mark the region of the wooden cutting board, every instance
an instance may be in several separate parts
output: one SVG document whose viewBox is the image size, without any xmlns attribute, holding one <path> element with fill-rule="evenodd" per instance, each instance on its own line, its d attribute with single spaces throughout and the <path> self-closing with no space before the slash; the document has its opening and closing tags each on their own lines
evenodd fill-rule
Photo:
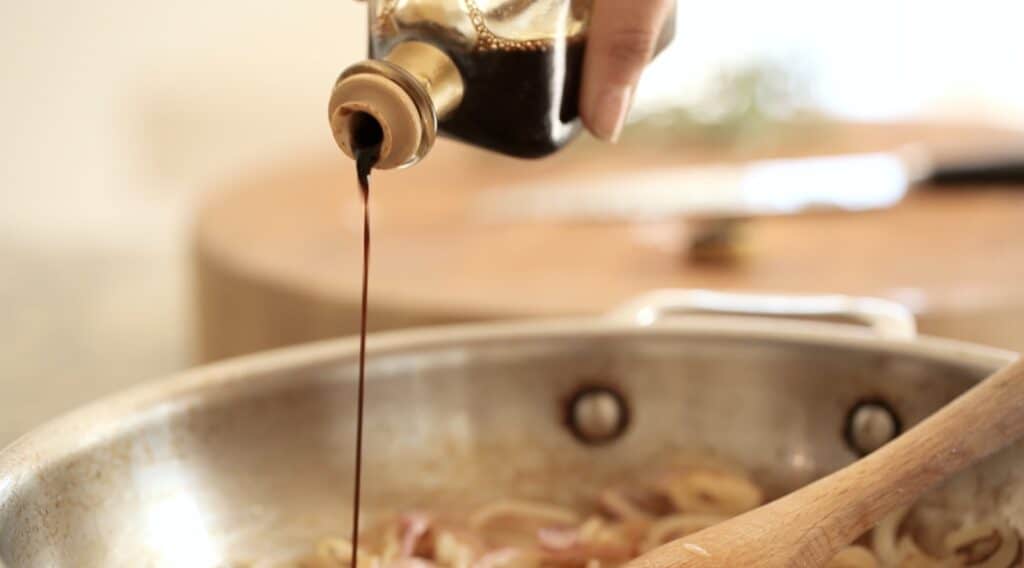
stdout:
<svg viewBox="0 0 1024 568">
<path fill-rule="evenodd" d="M 986 128 L 904 124 L 823 126 L 814 135 L 743 150 L 726 151 L 685 145 L 653 148 L 635 144 L 612 148 L 584 142 L 554 158 L 527 162 L 507 159 L 450 143 L 441 143 L 423 164 L 406 170 L 378 173 L 374 180 L 370 326 L 373 331 L 415 325 L 525 317 L 599 313 L 635 295 L 656 288 L 677 287 L 751 291 L 854 294 L 896 299 L 915 309 L 924 332 L 1024 351 L 1024 188 L 994 187 L 918 191 L 890 210 L 853 214 L 834 213 L 752 220 L 744 226 L 749 252 L 741 262 L 710 264 L 692 263 L 686 253 L 692 226 L 682 220 L 653 223 L 538 223 L 500 226 L 481 222 L 474 213 L 479 191 L 512 182 L 521 183 L 580 172 L 627 171 L 654 165 L 887 150 L 909 143 L 994 143 L 1020 134 Z M 254 173 L 214 192 L 199 212 L 194 234 L 201 359 L 208 360 L 358 332 L 361 210 L 352 163 L 339 155 Z"/>
</svg>

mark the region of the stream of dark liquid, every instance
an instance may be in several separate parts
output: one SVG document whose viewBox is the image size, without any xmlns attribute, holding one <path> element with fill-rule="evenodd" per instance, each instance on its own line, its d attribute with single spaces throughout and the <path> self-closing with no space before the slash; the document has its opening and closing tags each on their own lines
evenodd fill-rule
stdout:
<svg viewBox="0 0 1024 568">
<path fill-rule="evenodd" d="M 352 553 L 351 568 L 357 568 L 358 556 L 360 506 L 365 386 L 365 372 L 368 294 L 368 280 L 370 253 L 370 233 L 369 210 L 370 189 L 369 176 L 379 159 L 383 135 L 380 125 L 366 114 L 354 120 L 352 139 L 352 145 L 356 161 L 357 176 L 360 187 L 363 206 L 363 236 L 362 281 L 357 404 L 354 484 L 352 530 Z"/>
</svg>

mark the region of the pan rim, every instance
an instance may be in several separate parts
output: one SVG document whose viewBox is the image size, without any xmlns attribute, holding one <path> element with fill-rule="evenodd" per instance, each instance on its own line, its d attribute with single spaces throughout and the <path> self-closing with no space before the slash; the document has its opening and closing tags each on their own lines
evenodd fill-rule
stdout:
<svg viewBox="0 0 1024 568">
<path fill-rule="evenodd" d="M 235 397 L 243 393 L 275 388 L 283 382 L 281 371 L 302 369 L 354 360 L 358 353 L 357 337 L 343 337 L 245 355 L 146 381 L 118 393 L 99 398 L 33 428 L 0 451 L 0 527 L 4 526 L 4 513 L 23 483 L 32 478 L 34 473 L 132 429 L 161 414 L 170 414 L 202 400 L 207 403 L 213 397 Z M 512 340 L 665 337 L 724 339 L 780 343 L 812 347 L 830 347 L 879 353 L 900 354 L 952 365 L 987 374 L 1017 359 L 1018 353 L 961 341 L 925 336 L 908 339 L 881 338 L 868 329 L 856 325 L 738 316 L 704 316 L 694 315 L 643 326 L 607 318 L 585 318 L 529 319 L 496 323 L 474 323 L 416 328 L 371 334 L 366 348 L 371 358 L 414 350 Z M 294 388 L 296 378 L 287 382 Z"/>
</svg>

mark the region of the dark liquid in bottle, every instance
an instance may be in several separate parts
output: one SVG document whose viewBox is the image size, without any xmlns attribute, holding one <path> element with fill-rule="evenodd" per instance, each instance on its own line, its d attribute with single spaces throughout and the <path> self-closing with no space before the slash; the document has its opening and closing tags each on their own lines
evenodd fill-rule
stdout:
<svg viewBox="0 0 1024 568">
<path fill-rule="evenodd" d="M 506 50 L 464 48 L 428 29 L 406 31 L 399 37 L 388 38 L 375 47 L 375 54 L 386 54 L 400 41 L 415 40 L 430 43 L 443 50 L 450 56 L 462 75 L 465 90 L 462 102 L 449 116 L 443 118 L 439 125 L 442 132 L 454 138 L 515 157 L 536 158 L 551 154 L 570 142 L 580 129 L 578 104 L 585 42 L 580 38 L 552 41 L 538 47 Z"/>
<path fill-rule="evenodd" d="M 368 281 L 370 246 L 369 200 L 370 194 L 369 179 L 370 173 L 379 159 L 383 136 L 383 132 L 379 123 L 368 115 L 359 114 L 354 119 L 352 142 L 356 160 L 357 177 L 360 186 L 363 205 L 363 252 L 361 309 L 358 375 L 357 413 L 356 432 L 352 535 L 353 554 L 351 564 L 352 568 L 357 568 L 361 484 L 363 428 L 365 381 L 365 367 L 368 295 Z"/>
<path fill-rule="evenodd" d="M 454 112 L 440 123 L 441 129 L 453 137 L 509 155 L 527 158 L 543 157 L 557 151 L 570 141 L 579 130 L 579 112 L 578 105 L 583 55 L 583 41 L 569 41 L 560 49 L 551 46 L 535 51 L 448 51 L 464 77 L 465 91 L 463 100 Z"/>
</svg>

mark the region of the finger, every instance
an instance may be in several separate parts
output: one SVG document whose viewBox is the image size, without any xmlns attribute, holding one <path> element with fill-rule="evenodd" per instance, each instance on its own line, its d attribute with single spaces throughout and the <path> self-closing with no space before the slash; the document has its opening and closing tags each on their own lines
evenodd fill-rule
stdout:
<svg viewBox="0 0 1024 568">
<path fill-rule="evenodd" d="M 672 0 L 595 0 L 584 61 L 583 83 L 581 97 L 581 116 L 586 127 L 599 139 L 615 142 L 620 134 L 633 98 L 635 87 L 645 66 L 651 60 L 659 34 L 671 10 Z"/>
</svg>

